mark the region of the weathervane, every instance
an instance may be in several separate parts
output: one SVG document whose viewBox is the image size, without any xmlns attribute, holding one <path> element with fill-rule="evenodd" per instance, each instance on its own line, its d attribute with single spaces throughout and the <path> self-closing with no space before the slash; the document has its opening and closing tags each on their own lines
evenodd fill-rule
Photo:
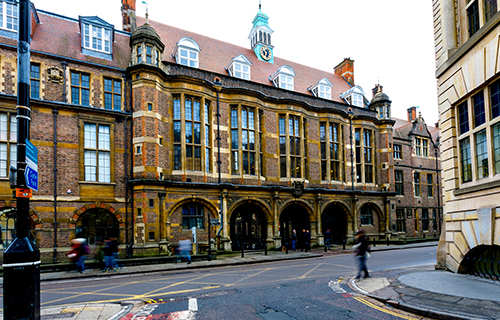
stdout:
<svg viewBox="0 0 500 320">
<path fill-rule="evenodd" d="M 146 5 L 146 16 L 145 14 L 146 18 L 146 22 L 148 19 L 148 3 L 146 1 L 142 1 L 142 3 Z"/>
</svg>

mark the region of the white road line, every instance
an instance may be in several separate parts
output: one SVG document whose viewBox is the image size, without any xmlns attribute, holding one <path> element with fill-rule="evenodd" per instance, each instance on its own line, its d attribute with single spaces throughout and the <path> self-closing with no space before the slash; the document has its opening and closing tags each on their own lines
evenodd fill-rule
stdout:
<svg viewBox="0 0 500 320">
<path fill-rule="evenodd" d="M 190 298 L 189 301 L 188 306 L 188 310 L 191 311 L 198 311 L 197 299 L 195 298 Z"/>
<path fill-rule="evenodd" d="M 340 281 L 332 280 L 331 280 L 328 285 L 334 292 L 340 293 L 344 293 L 346 292 L 340 285 Z"/>
</svg>

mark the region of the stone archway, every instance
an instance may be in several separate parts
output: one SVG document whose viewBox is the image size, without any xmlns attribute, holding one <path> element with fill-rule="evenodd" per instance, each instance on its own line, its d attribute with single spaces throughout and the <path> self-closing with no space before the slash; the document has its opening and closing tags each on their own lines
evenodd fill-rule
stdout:
<svg viewBox="0 0 500 320">
<path fill-rule="evenodd" d="M 114 214 L 107 210 L 102 208 L 95 208 L 86 211 L 79 216 L 75 226 L 75 236 L 78 238 L 85 238 L 88 244 L 94 244 L 99 242 L 103 242 L 107 238 L 119 238 L 120 233 L 118 220 Z"/>
<path fill-rule="evenodd" d="M 338 203 L 332 203 L 326 207 L 323 211 L 321 216 L 322 222 L 322 234 L 326 235 L 327 230 L 331 230 L 331 244 L 343 244 L 346 239 L 348 227 L 347 223 L 348 219 L 348 212 L 346 208 L 342 205 Z"/>
<path fill-rule="evenodd" d="M 477 276 L 491 279 L 500 280 L 500 246 L 496 245 L 479 245 L 468 251 L 460 264 L 458 271 L 460 273 L 471 274 Z"/>
<path fill-rule="evenodd" d="M 309 230 L 311 235 L 312 241 L 313 243 L 316 235 L 315 225 L 312 221 L 311 213 L 308 207 L 303 203 L 299 201 L 294 201 L 285 206 L 280 215 L 279 222 L 280 230 L 280 236 L 282 240 L 282 245 L 285 245 L 291 248 L 291 235 L 293 230 L 296 230 L 298 241 L 298 249 L 303 244 L 304 240 L 303 238 L 304 234 L 304 230 Z"/>
<path fill-rule="evenodd" d="M 260 206 L 254 203 L 250 203 L 242 203 L 233 210 L 229 223 L 231 244 L 232 250 L 251 249 L 262 249 L 266 245 L 267 233 L 267 224 L 266 215 Z"/>
</svg>

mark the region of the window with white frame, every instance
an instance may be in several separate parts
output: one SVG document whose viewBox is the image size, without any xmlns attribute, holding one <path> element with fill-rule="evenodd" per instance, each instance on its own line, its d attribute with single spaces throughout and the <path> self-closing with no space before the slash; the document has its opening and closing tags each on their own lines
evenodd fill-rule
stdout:
<svg viewBox="0 0 500 320">
<path fill-rule="evenodd" d="M 361 94 L 355 93 L 354 93 L 352 97 L 352 105 L 360 107 L 363 107 L 363 96 Z"/>
<path fill-rule="evenodd" d="M 89 181 L 107 183 L 111 182 L 111 142 L 110 127 L 109 125 L 105 125 L 93 123 L 84 123 L 84 167 L 85 181 Z"/>
<path fill-rule="evenodd" d="M 348 104 L 359 107 L 363 107 L 364 105 L 364 92 L 362 88 L 360 86 L 356 85 L 340 95 L 341 98 L 345 100 Z"/>
<path fill-rule="evenodd" d="M 11 166 L 15 168 L 17 167 L 17 126 L 16 111 L 11 113 L 0 113 L 0 177 L 9 177 L 9 169 Z"/>
<path fill-rule="evenodd" d="M 93 25 L 88 23 L 83 23 L 83 47 L 87 49 L 108 53 L 111 53 L 111 30 L 98 26 Z"/>
<path fill-rule="evenodd" d="M 8 3 L 4 1 L 0 1 L 0 28 L 1 28 L 17 32 L 18 30 L 18 7 L 17 5 Z"/>
<path fill-rule="evenodd" d="M 271 76 L 271 80 L 276 87 L 285 89 L 293 91 L 294 89 L 294 80 L 295 74 L 292 68 L 286 65 L 281 67 L 276 71 L 276 73 Z"/>
<path fill-rule="evenodd" d="M 330 100 L 331 98 L 331 91 L 332 85 L 330 81 L 326 78 L 324 78 L 310 88 L 309 89 L 312 93 L 314 96 Z"/>
<path fill-rule="evenodd" d="M 175 55 L 176 61 L 179 64 L 195 68 L 199 68 L 199 55 L 200 49 L 197 43 L 192 39 L 188 37 L 183 38 L 177 43 Z"/>
</svg>

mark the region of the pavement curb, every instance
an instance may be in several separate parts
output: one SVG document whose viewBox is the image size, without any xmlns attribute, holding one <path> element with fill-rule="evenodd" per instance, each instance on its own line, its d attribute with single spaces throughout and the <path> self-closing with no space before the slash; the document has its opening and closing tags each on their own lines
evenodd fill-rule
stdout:
<svg viewBox="0 0 500 320">
<path fill-rule="evenodd" d="M 358 287 L 355 282 L 356 278 L 354 277 L 349 280 L 351 288 L 360 293 L 371 298 L 398 309 L 422 316 L 434 318 L 438 319 L 461 320 L 495 320 L 495 318 L 487 317 L 478 317 L 474 315 L 466 314 L 461 314 L 444 310 L 437 309 L 431 308 L 425 308 L 407 303 L 403 301 L 386 298 L 375 295 L 365 291 Z"/>
</svg>

